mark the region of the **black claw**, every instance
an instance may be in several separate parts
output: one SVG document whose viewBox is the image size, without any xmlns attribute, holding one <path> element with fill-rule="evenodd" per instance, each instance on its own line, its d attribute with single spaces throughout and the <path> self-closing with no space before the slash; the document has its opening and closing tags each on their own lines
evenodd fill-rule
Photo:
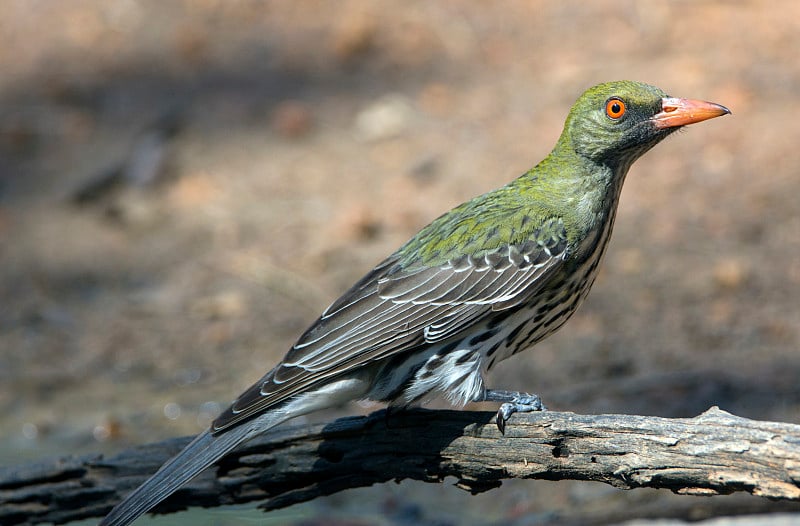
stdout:
<svg viewBox="0 0 800 526">
<path fill-rule="evenodd" d="M 505 431 L 506 421 L 502 412 L 502 410 L 499 410 L 496 416 L 496 424 L 498 428 L 502 435 L 504 435 Z"/>
<path fill-rule="evenodd" d="M 495 420 L 499 430 L 504 435 L 507 422 L 514 413 L 518 412 L 547 411 L 538 395 L 534 395 L 515 393 L 511 402 L 506 402 L 502 404 L 498 410 L 497 415 Z"/>
</svg>

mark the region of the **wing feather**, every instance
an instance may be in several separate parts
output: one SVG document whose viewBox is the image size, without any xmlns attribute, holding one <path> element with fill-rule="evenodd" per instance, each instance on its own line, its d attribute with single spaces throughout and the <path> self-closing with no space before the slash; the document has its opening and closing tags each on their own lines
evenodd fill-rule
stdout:
<svg viewBox="0 0 800 526">
<path fill-rule="evenodd" d="M 469 287 L 469 280 L 474 275 L 474 271 L 460 272 L 454 272 L 452 268 L 441 268 L 440 274 L 447 273 L 447 276 L 439 280 L 438 286 L 425 293 L 414 298 L 413 302 L 419 304 L 446 304 L 450 303 L 448 298 L 461 296 L 458 291 L 459 287 Z"/>
<path fill-rule="evenodd" d="M 214 431 L 220 431 L 282 402 L 317 383 L 399 353 L 405 352 L 425 344 L 451 338 L 496 311 L 523 303 L 560 268 L 567 254 L 563 225 L 560 234 L 545 242 L 526 241 L 475 256 L 464 256 L 435 267 L 403 268 L 397 253 L 384 261 L 329 307 L 317 321 L 305 332 L 280 364 L 244 393 L 214 422 Z"/>
</svg>

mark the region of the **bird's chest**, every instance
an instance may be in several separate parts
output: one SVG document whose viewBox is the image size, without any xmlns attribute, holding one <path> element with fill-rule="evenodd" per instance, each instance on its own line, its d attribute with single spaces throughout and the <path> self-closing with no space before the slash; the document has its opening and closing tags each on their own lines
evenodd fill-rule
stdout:
<svg viewBox="0 0 800 526">
<path fill-rule="evenodd" d="M 496 326 L 502 327 L 484 347 L 484 362 L 489 369 L 500 361 L 530 347 L 558 330 L 582 304 L 593 284 L 608 244 L 613 224 L 613 210 L 610 218 L 579 247 L 580 252 L 574 254 L 564 271 L 555 276 L 525 303 L 511 313 L 499 312 L 495 318 L 487 322 L 489 327 Z"/>
</svg>

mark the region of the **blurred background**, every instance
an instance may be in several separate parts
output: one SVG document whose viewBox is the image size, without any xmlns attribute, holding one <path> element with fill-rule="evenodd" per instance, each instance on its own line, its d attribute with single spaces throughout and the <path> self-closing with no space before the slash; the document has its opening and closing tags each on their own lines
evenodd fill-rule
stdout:
<svg viewBox="0 0 800 526">
<path fill-rule="evenodd" d="M 123 449 L 131 445 L 200 432 L 227 403 L 274 365 L 308 324 L 343 290 L 428 222 L 454 205 L 510 181 L 550 152 L 571 104 L 586 87 L 607 80 L 632 79 L 655 84 L 675 96 L 705 99 L 729 106 L 734 115 L 697 125 L 667 140 L 635 165 L 629 173 L 605 267 L 585 305 L 559 334 L 496 368 L 489 385 L 541 393 L 551 409 L 691 417 L 714 405 L 744 417 L 800 423 L 800 156 L 797 145 L 800 134 L 800 7 L 791 2 L 651 1 L 552 2 L 367 1 L 78 0 L 68 1 L 0 1 L 0 465 L 55 455 Z M 264 516 L 248 509 L 189 512 L 140 524 L 386 524 L 615 524 L 628 519 L 701 519 L 718 515 L 800 511 L 800 506 L 737 495 L 708 499 L 574 482 L 516 481 L 474 498 L 448 484 L 405 483 L 351 491 Z M 320 419 L 373 411 L 378 407 L 355 405 Z"/>
</svg>

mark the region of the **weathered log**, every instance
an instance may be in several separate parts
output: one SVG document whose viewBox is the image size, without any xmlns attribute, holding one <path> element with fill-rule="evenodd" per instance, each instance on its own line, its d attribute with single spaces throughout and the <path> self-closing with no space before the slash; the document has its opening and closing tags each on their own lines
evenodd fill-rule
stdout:
<svg viewBox="0 0 800 526">
<path fill-rule="evenodd" d="M 276 509 L 346 489 L 406 478 L 434 482 L 455 476 L 458 487 L 476 494 L 499 486 L 505 478 L 601 481 L 620 488 L 666 488 L 680 494 L 711 495 L 746 492 L 762 497 L 800 501 L 800 425 L 757 421 L 737 417 L 715 407 L 690 420 L 626 415 L 583 415 L 555 412 L 515 415 L 502 436 L 493 422 L 493 413 L 480 412 L 415 410 L 340 419 L 326 425 L 281 427 L 249 442 L 170 497 L 154 511 L 165 514 L 192 506 L 210 507 L 259 500 L 264 510 Z M 177 438 L 128 450 L 107 459 L 101 455 L 74 456 L 0 469 L 0 524 L 60 523 L 103 515 L 125 495 L 186 444 L 190 438 Z"/>
</svg>

